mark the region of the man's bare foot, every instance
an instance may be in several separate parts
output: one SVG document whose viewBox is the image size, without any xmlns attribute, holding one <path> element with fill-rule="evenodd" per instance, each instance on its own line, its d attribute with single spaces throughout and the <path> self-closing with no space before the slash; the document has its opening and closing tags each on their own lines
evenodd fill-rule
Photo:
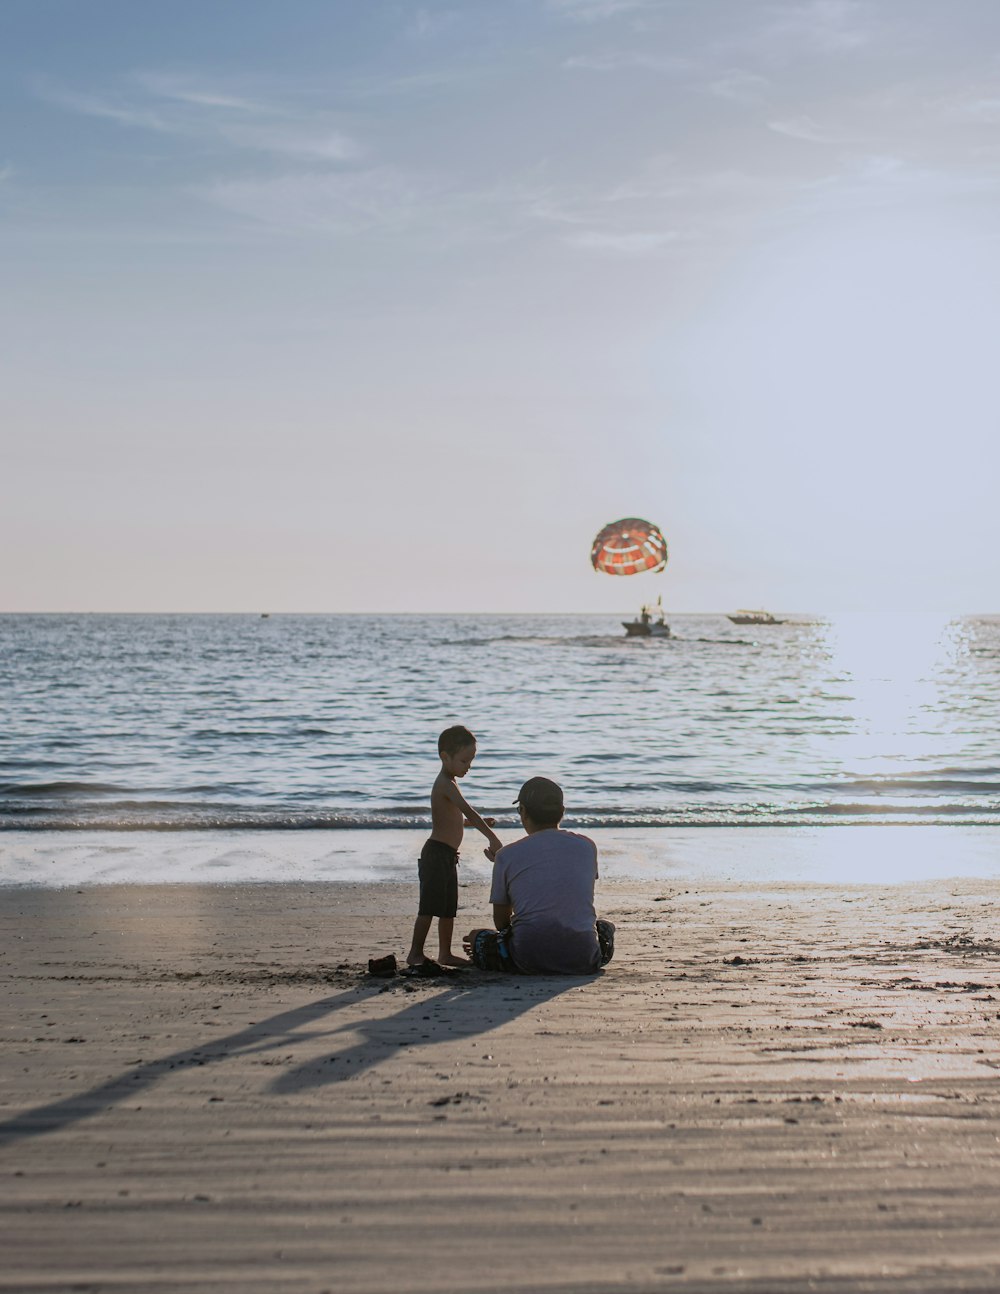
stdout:
<svg viewBox="0 0 1000 1294">
<path fill-rule="evenodd" d="M 456 955 L 449 952 L 449 953 L 439 955 L 438 960 L 439 965 L 458 967 L 464 967 L 473 964 L 467 959 Z"/>
<path fill-rule="evenodd" d="M 427 959 L 425 955 L 421 953 L 416 953 L 412 951 L 406 955 L 406 965 L 411 966 L 417 966 L 423 964 Z"/>
</svg>

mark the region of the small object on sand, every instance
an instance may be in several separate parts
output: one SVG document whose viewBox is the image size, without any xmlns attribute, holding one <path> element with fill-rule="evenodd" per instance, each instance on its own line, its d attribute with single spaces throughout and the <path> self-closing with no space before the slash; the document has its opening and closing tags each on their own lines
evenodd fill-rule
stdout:
<svg viewBox="0 0 1000 1294">
<path fill-rule="evenodd" d="M 461 968 L 444 966 L 426 957 L 422 962 L 408 966 L 401 972 L 404 976 L 423 978 L 446 976 L 457 974 L 461 972 Z"/>
<path fill-rule="evenodd" d="M 411 977 L 437 977 L 446 973 L 443 967 L 429 958 L 425 958 L 422 962 L 407 966 L 402 973 Z"/>
<path fill-rule="evenodd" d="M 368 973 L 374 977 L 387 978 L 395 976 L 397 972 L 397 963 L 395 955 L 391 954 L 378 958 L 370 958 L 368 964 Z"/>
</svg>

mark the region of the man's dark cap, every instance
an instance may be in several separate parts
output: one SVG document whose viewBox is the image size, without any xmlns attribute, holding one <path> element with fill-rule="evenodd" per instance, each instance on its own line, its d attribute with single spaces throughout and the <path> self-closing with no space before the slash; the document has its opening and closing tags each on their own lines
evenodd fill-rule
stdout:
<svg viewBox="0 0 1000 1294">
<path fill-rule="evenodd" d="M 545 777 L 537 776 L 530 779 L 523 784 L 513 804 L 519 804 L 530 818 L 544 820 L 564 811 L 563 790 L 553 781 Z"/>
</svg>

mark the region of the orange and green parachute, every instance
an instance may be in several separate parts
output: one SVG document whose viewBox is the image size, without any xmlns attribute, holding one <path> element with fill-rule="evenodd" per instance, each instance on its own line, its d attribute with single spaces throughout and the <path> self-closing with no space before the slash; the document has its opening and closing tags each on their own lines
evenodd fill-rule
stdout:
<svg viewBox="0 0 1000 1294">
<path fill-rule="evenodd" d="M 668 549 L 666 540 L 658 527 L 640 518 L 626 518 L 607 524 L 597 535 L 592 545 L 591 559 L 594 569 L 610 575 L 622 576 L 664 570 L 668 559 Z"/>
</svg>

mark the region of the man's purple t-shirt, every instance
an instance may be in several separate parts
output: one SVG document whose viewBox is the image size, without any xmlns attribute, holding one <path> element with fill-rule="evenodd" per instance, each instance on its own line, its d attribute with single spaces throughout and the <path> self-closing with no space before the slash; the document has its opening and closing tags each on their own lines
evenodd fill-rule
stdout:
<svg viewBox="0 0 1000 1294">
<path fill-rule="evenodd" d="M 490 902 L 511 905 L 513 909 L 511 953 L 517 968 L 528 973 L 553 974 L 589 974 L 600 968 L 600 952 L 595 925 L 594 884 L 598 874 L 596 845 L 587 837 L 555 828 L 538 831 L 499 850 L 494 864 Z"/>
</svg>

